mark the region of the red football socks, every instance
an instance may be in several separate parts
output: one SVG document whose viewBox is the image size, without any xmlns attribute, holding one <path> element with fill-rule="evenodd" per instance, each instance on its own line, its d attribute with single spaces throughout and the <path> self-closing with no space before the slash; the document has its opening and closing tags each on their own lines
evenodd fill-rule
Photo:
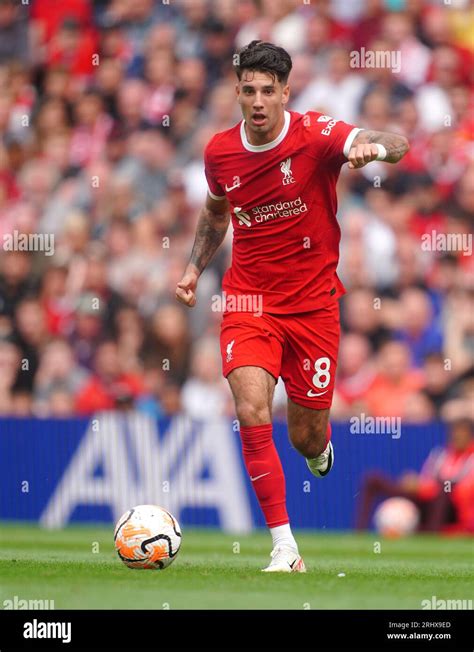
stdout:
<svg viewBox="0 0 474 652">
<path fill-rule="evenodd" d="M 266 524 L 270 528 L 285 524 L 289 522 L 286 506 L 286 494 L 285 479 L 282 466 L 272 436 L 272 423 L 260 426 L 248 427 L 241 426 L 240 431 L 244 461 L 255 492 L 265 518 Z"/>
</svg>

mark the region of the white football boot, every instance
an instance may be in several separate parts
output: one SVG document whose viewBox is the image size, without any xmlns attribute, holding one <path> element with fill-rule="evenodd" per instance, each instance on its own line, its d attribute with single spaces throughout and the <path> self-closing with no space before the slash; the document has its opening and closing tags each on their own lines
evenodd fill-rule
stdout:
<svg viewBox="0 0 474 652">
<path fill-rule="evenodd" d="M 334 452 L 333 447 L 331 441 L 329 441 L 325 449 L 317 458 L 311 459 L 306 459 L 307 465 L 312 474 L 316 477 L 323 477 L 327 475 L 330 471 L 334 463 Z"/>
<path fill-rule="evenodd" d="M 302 573 L 306 572 L 306 568 L 303 559 L 295 549 L 287 546 L 280 545 L 275 547 L 272 551 L 270 555 L 272 559 L 270 563 L 266 568 L 262 569 L 262 572 L 284 572 L 288 573 L 293 572 L 298 572 Z"/>
</svg>

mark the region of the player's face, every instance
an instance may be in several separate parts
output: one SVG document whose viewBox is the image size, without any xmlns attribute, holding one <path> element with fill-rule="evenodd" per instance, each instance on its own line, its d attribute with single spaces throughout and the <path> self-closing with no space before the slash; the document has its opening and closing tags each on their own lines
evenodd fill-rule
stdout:
<svg viewBox="0 0 474 652">
<path fill-rule="evenodd" d="M 289 86 L 283 84 L 275 77 L 267 73 L 256 71 L 244 71 L 240 81 L 236 86 L 237 98 L 242 110 L 249 136 L 253 136 L 257 142 L 269 142 L 278 136 L 284 124 L 284 108 L 289 98 Z"/>
</svg>

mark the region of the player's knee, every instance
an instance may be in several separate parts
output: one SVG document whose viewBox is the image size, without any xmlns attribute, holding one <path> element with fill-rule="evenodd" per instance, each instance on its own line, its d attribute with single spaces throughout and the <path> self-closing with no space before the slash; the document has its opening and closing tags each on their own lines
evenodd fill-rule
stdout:
<svg viewBox="0 0 474 652">
<path fill-rule="evenodd" d="M 245 426 L 249 427 L 267 424 L 271 422 L 271 417 L 268 406 L 264 403 L 246 400 L 236 401 L 236 409 L 237 417 L 241 426 Z"/>
<path fill-rule="evenodd" d="M 292 442 L 296 449 L 305 457 L 309 459 L 314 459 L 323 452 L 326 444 L 326 430 L 315 425 L 299 429 L 297 435 L 292 437 Z"/>
</svg>

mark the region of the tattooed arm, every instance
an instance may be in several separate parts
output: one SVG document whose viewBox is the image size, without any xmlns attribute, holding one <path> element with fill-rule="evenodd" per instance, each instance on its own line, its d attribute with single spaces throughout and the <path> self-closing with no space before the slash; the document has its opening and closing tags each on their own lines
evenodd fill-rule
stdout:
<svg viewBox="0 0 474 652">
<path fill-rule="evenodd" d="M 197 303 L 195 294 L 199 277 L 214 255 L 225 237 L 230 221 L 229 205 L 227 199 L 215 200 L 208 195 L 205 205 L 202 209 L 199 218 L 190 261 L 181 280 L 177 285 L 176 292 L 176 299 L 191 308 Z"/>
<path fill-rule="evenodd" d="M 386 152 L 386 157 L 378 159 L 390 163 L 396 163 L 405 155 L 409 148 L 408 140 L 404 136 L 388 132 L 382 132 L 370 130 L 362 130 L 356 136 L 353 142 L 348 156 L 349 164 L 349 168 L 353 169 L 362 167 L 371 161 L 376 160 L 379 154 L 379 149 L 376 144 L 382 145 Z"/>
</svg>

